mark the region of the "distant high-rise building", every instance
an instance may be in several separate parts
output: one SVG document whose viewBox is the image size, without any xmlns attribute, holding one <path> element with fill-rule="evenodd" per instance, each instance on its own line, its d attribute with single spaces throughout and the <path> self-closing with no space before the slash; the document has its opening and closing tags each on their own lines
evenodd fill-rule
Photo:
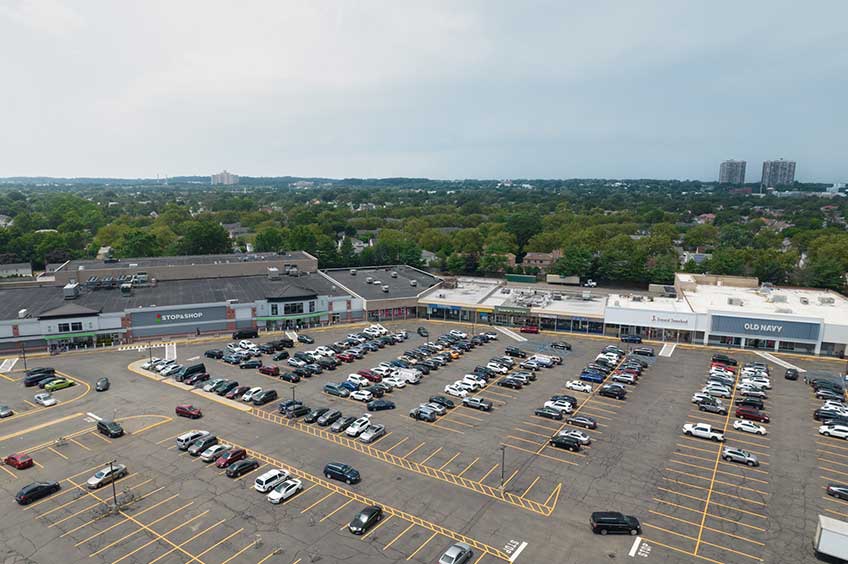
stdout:
<svg viewBox="0 0 848 564">
<path fill-rule="evenodd" d="M 744 184 L 746 171 L 746 160 L 739 161 L 730 159 L 721 163 L 720 168 L 719 182 L 722 184 L 730 184 L 739 185 Z"/>
<path fill-rule="evenodd" d="M 239 183 L 239 177 L 225 170 L 220 173 L 211 175 L 211 185 L 233 185 Z"/>
<path fill-rule="evenodd" d="M 787 161 L 781 159 L 772 161 L 763 161 L 761 187 L 772 187 L 790 185 L 794 183 L 796 162 L 792 161 Z"/>
</svg>

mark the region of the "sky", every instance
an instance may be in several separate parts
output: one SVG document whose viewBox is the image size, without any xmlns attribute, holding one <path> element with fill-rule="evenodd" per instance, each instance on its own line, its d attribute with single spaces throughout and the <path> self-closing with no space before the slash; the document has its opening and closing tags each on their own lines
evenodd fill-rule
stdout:
<svg viewBox="0 0 848 564">
<path fill-rule="evenodd" d="M 208 174 L 225 169 L 247 176 L 491 178 L 643 178 L 716 179 L 720 161 L 730 158 L 748 160 L 747 181 L 759 181 L 763 159 L 797 160 L 796 179 L 826 182 L 848 180 L 848 46 L 845 29 L 848 5 L 844 0 L 786 1 L 523 1 L 227 1 L 0 0 L 0 176 L 145 177 Z"/>
</svg>

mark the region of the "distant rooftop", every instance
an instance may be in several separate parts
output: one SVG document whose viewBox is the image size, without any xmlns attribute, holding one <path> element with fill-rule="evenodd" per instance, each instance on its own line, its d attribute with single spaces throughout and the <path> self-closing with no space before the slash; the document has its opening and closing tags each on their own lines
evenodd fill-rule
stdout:
<svg viewBox="0 0 848 564">
<path fill-rule="evenodd" d="M 439 283 L 441 279 L 421 270 L 404 265 L 395 265 L 391 266 L 327 269 L 322 269 L 321 273 L 366 300 L 373 300 L 407 298 L 413 298 L 424 292 L 429 288 Z M 383 291 L 382 286 L 388 286 L 388 292 Z"/>
<path fill-rule="evenodd" d="M 75 271 L 82 267 L 87 270 L 129 268 L 131 264 L 140 267 L 202 265 L 226 263 L 252 262 L 288 260 L 303 260 L 311 258 L 308 254 L 302 251 L 288 251 L 280 253 L 243 253 L 155 257 L 121 258 L 114 261 L 90 259 L 86 260 L 75 260 L 64 263 L 53 263 L 47 265 L 46 272 L 51 273 L 60 270 L 66 270 Z"/>
</svg>

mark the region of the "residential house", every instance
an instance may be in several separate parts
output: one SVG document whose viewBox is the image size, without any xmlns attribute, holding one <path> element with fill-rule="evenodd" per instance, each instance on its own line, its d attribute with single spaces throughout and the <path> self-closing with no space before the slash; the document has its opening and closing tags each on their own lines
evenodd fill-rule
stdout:
<svg viewBox="0 0 848 564">
<path fill-rule="evenodd" d="M 715 221 L 716 215 L 712 213 L 706 213 L 700 215 L 696 217 L 696 222 L 699 224 L 711 224 Z"/>
<path fill-rule="evenodd" d="M 241 226 L 240 221 L 235 223 L 221 224 L 223 228 L 227 231 L 230 239 L 235 239 L 250 232 L 248 228 Z"/>
<path fill-rule="evenodd" d="M 544 272 L 548 271 L 558 259 L 563 257 L 563 252 L 559 248 L 549 253 L 539 252 L 528 252 L 523 259 L 522 264 L 525 267 L 535 267 Z"/>
<path fill-rule="evenodd" d="M 0 278 L 11 277 L 32 277 L 32 269 L 30 263 L 10 263 L 8 264 L 0 264 Z"/>
</svg>

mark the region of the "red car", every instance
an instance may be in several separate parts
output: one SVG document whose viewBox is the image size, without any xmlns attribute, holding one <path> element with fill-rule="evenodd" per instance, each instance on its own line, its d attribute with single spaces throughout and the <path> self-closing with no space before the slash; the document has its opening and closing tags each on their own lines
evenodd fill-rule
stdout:
<svg viewBox="0 0 848 564">
<path fill-rule="evenodd" d="M 271 376 L 278 377 L 280 373 L 279 367 L 274 365 L 262 365 L 258 370 L 260 373 Z"/>
<path fill-rule="evenodd" d="M 23 453 L 16 453 L 8 456 L 3 459 L 4 464 L 8 465 L 20 470 L 28 468 L 33 466 L 34 462 L 32 458 L 28 455 Z"/>
<path fill-rule="evenodd" d="M 368 369 L 363 369 L 356 372 L 360 375 L 366 379 L 372 382 L 378 383 L 382 381 L 382 377 L 379 375 Z"/>
<path fill-rule="evenodd" d="M 349 363 L 354 362 L 355 358 L 352 354 L 346 353 L 339 353 L 335 355 L 335 356 L 337 360 Z"/>
<path fill-rule="evenodd" d="M 538 326 L 525 326 L 520 328 L 520 332 L 523 333 L 527 333 L 538 334 L 539 330 Z"/>
<path fill-rule="evenodd" d="M 176 406 L 175 411 L 176 415 L 193 419 L 196 419 L 202 417 L 202 413 L 200 409 L 189 404 L 182 404 Z"/>
<path fill-rule="evenodd" d="M 241 448 L 235 448 L 228 451 L 216 460 L 216 466 L 219 468 L 226 468 L 231 464 L 239 460 L 245 459 L 247 456 L 246 450 Z"/>
<path fill-rule="evenodd" d="M 767 414 L 754 407 L 748 406 L 740 406 L 736 408 L 735 416 L 742 419 L 746 419 L 765 423 L 769 423 L 770 420 Z"/>
<path fill-rule="evenodd" d="M 228 399 L 240 399 L 242 395 L 250 389 L 250 386 L 240 386 L 235 388 L 226 394 L 224 395 Z"/>
</svg>

